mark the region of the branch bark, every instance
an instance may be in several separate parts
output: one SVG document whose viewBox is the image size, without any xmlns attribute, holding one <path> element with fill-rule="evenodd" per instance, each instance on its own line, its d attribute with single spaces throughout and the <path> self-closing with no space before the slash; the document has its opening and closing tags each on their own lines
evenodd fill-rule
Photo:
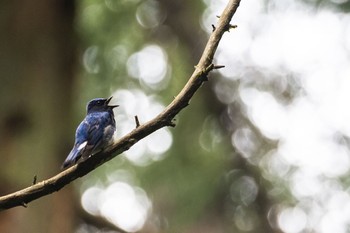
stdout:
<svg viewBox="0 0 350 233">
<path fill-rule="evenodd" d="M 65 170 L 53 177 L 35 184 L 26 188 L 10 194 L 0 197 L 0 210 L 8 209 L 18 206 L 22 206 L 27 207 L 27 203 L 59 190 L 74 180 L 87 174 L 99 166 L 115 157 L 128 149 L 143 138 L 165 126 L 175 126 L 172 121 L 177 114 L 188 105 L 192 97 L 199 88 L 207 79 L 207 75 L 214 69 L 221 68 L 212 64 L 213 58 L 223 34 L 231 28 L 230 22 L 239 5 L 240 0 L 230 0 L 220 17 L 217 25 L 209 38 L 200 60 L 188 82 L 172 102 L 158 116 L 146 123 L 139 126 L 131 132 L 115 142 L 103 151 L 94 155 L 79 163 Z"/>
</svg>

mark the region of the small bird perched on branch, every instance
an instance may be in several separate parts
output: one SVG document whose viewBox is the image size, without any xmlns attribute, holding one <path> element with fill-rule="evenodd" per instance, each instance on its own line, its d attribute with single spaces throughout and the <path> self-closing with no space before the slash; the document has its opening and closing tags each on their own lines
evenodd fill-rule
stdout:
<svg viewBox="0 0 350 233">
<path fill-rule="evenodd" d="M 75 139 L 75 143 L 73 148 L 62 165 L 62 169 L 72 165 L 76 163 L 80 158 L 85 158 L 91 155 L 100 151 L 112 142 L 115 131 L 115 121 L 114 117 L 113 108 L 120 106 L 118 105 L 108 105 L 112 97 L 107 99 L 103 98 L 97 98 L 90 101 L 87 106 L 87 114 L 84 120 L 81 122 L 76 131 Z"/>
</svg>

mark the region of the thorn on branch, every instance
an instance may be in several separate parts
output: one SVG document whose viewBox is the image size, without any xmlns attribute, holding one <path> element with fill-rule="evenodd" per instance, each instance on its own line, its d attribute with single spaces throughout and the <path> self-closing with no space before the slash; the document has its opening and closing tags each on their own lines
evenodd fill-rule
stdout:
<svg viewBox="0 0 350 233">
<path fill-rule="evenodd" d="M 209 72 L 213 70 L 215 66 L 213 65 L 215 64 L 211 64 L 207 67 L 206 67 L 203 73 L 207 75 Z"/>
<path fill-rule="evenodd" d="M 32 185 L 35 185 L 37 182 L 37 175 L 35 175 L 33 179 Z"/>
<path fill-rule="evenodd" d="M 176 119 L 174 119 L 169 122 L 167 122 L 167 126 L 171 127 L 175 127 L 177 125 L 175 123 Z"/>
<path fill-rule="evenodd" d="M 204 81 L 208 81 L 208 76 L 209 72 L 210 72 L 215 69 L 220 69 L 226 67 L 223 65 L 217 65 L 211 64 L 203 70 L 200 74 L 200 76 L 203 80 Z"/>
<path fill-rule="evenodd" d="M 238 27 L 237 25 L 228 24 L 225 28 L 225 31 L 230 32 L 231 29 L 234 29 Z"/>
<path fill-rule="evenodd" d="M 225 67 L 225 65 L 214 65 L 213 69 L 220 69 Z"/>
<path fill-rule="evenodd" d="M 214 24 L 210 25 L 212 26 L 212 31 L 213 33 L 216 29 L 215 25 Z"/>
<path fill-rule="evenodd" d="M 29 207 L 27 205 L 27 203 L 23 202 L 22 202 L 21 205 L 22 206 L 25 208 Z"/>
<path fill-rule="evenodd" d="M 134 115 L 136 126 L 137 129 L 140 125 L 140 124 L 137 114 L 135 117 Z"/>
<path fill-rule="evenodd" d="M 216 65 L 212 64 L 210 65 L 202 71 L 200 75 L 202 76 L 200 77 L 204 80 L 202 81 L 208 81 L 208 76 L 209 72 L 210 72 L 215 69 L 220 69 L 226 67 L 223 65 Z"/>
<path fill-rule="evenodd" d="M 208 81 L 208 77 L 207 76 L 210 71 L 214 69 L 215 66 L 212 64 L 209 65 L 209 66 L 204 69 L 205 70 L 200 71 L 199 76 L 200 77 L 204 80 L 202 81 Z M 196 67 L 197 69 L 197 66 Z"/>
</svg>

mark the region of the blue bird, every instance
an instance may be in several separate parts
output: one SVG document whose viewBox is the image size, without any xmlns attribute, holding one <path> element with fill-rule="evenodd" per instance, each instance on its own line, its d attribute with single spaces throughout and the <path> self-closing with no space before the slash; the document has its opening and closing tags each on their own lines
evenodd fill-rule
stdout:
<svg viewBox="0 0 350 233">
<path fill-rule="evenodd" d="M 63 169 L 74 164 L 81 158 L 86 158 L 91 155 L 100 151 L 110 144 L 112 142 L 115 129 L 115 121 L 114 117 L 113 108 L 120 106 L 118 105 L 108 105 L 112 97 L 107 99 L 103 98 L 97 98 L 90 101 L 87 106 L 87 114 L 84 120 L 81 122 L 76 131 L 75 138 L 75 143 L 73 148 L 67 157 L 62 166 Z"/>
</svg>

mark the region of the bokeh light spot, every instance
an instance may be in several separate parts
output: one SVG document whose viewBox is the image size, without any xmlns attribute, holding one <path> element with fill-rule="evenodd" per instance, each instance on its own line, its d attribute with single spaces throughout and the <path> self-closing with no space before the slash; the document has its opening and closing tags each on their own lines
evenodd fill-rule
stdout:
<svg viewBox="0 0 350 233">
<path fill-rule="evenodd" d="M 164 10 L 163 12 L 159 8 L 159 3 L 155 1 L 151 0 L 146 0 L 148 1 L 143 1 L 143 2 L 137 9 L 136 14 L 136 18 L 139 24 L 145 28 L 153 28 L 159 26 L 165 18 Z"/>
<path fill-rule="evenodd" d="M 117 129 L 117 135 L 121 136 L 127 134 L 136 127 L 135 123 L 134 116 L 138 116 L 139 120 L 141 124 L 153 118 L 163 110 L 164 106 L 153 96 L 147 97 L 142 91 L 135 89 L 127 90 L 123 89 L 121 90 L 117 90 L 113 95 L 118 102 L 123 103 L 128 103 L 125 105 L 121 105 L 118 109 L 120 114 L 116 115 Z M 155 161 L 163 159 L 173 142 L 173 138 L 171 132 L 167 129 L 164 128 L 157 131 L 142 140 L 127 151 L 123 153 L 129 161 L 138 166 L 146 166 Z"/>
<path fill-rule="evenodd" d="M 98 63 L 97 58 L 99 50 L 97 46 L 92 46 L 88 48 L 87 48 L 84 53 L 83 56 L 83 61 L 84 67 L 88 73 L 92 73 L 94 74 L 98 73 L 100 69 L 100 65 Z"/>
<path fill-rule="evenodd" d="M 133 187 L 127 183 L 118 181 L 109 185 L 106 189 L 102 189 L 94 187 L 87 189 L 82 196 L 82 203 L 85 210 L 92 214 L 99 214 L 115 225 L 127 231 L 132 232 L 140 230 L 143 226 L 146 220 L 151 207 L 151 203 L 146 194 L 141 188 Z"/>
<path fill-rule="evenodd" d="M 158 86 L 161 82 L 165 80 L 166 76 L 167 68 L 168 64 L 167 63 L 167 56 L 165 52 L 162 48 L 157 45 L 149 45 L 144 47 L 141 51 L 137 52 L 130 56 L 128 60 L 127 65 L 128 74 L 132 77 L 139 79 L 143 83 L 149 87 L 153 87 L 154 88 Z"/>
<path fill-rule="evenodd" d="M 297 233 L 303 231 L 306 226 L 307 222 L 307 217 L 304 211 L 297 207 L 293 207 L 295 208 L 287 208 L 283 210 L 280 214 L 278 218 L 279 225 L 282 230 L 287 233 Z"/>
</svg>

